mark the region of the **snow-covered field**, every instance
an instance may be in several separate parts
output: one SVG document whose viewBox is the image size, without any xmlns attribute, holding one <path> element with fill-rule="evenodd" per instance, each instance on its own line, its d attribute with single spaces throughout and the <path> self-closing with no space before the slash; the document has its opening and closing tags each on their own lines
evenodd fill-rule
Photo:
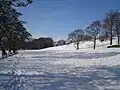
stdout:
<svg viewBox="0 0 120 90">
<path fill-rule="evenodd" d="M 92 49 L 92 42 L 82 42 L 80 46 L 80 50 L 76 51 L 73 45 L 71 45 L 73 44 L 56 47 L 49 48 L 41 50 L 34 50 L 20 51 L 20 54 L 15 56 L 9 57 L 8 59 L 0 60 L 0 90 L 120 90 L 120 49 L 109 49 L 105 47 L 110 43 L 107 41 L 102 43 L 98 41 L 97 42 L 97 49 L 95 50 Z M 116 42 L 115 40 L 114 43 Z"/>
</svg>

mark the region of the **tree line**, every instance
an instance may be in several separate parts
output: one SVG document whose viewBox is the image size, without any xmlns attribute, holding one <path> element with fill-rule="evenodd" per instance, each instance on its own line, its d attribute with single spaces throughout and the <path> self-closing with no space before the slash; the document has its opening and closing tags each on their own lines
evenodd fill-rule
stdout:
<svg viewBox="0 0 120 90">
<path fill-rule="evenodd" d="M 37 49 L 41 49 L 49 47 L 53 47 L 54 46 L 54 42 L 52 38 L 46 37 L 40 37 L 42 38 L 34 39 L 31 41 L 26 41 L 23 46 L 22 48 L 22 46 L 19 48 L 28 49 L 26 50 L 31 49 L 29 50 L 33 49 L 33 50 Z"/>
<path fill-rule="evenodd" d="M 75 30 L 68 34 L 68 40 L 70 40 L 75 43 L 77 47 L 76 48 L 78 51 L 79 47 L 80 41 L 84 41 L 86 40 L 85 37 L 89 37 L 88 40 L 93 40 L 94 44 L 93 48 L 95 49 L 96 45 L 96 40 L 99 39 L 101 41 L 108 40 L 109 38 L 110 42 L 110 45 L 114 44 L 112 43 L 113 37 L 117 36 L 118 41 L 117 39 L 118 44 L 120 44 L 120 11 L 118 10 L 112 11 L 114 10 L 110 10 L 109 13 L 108 11 L 105 17 L 102 21 L 97 20 L 92 23 L 89 25 L 88 26 L 85 30 L 81 29 L 79 29 Z"/>
</svg>

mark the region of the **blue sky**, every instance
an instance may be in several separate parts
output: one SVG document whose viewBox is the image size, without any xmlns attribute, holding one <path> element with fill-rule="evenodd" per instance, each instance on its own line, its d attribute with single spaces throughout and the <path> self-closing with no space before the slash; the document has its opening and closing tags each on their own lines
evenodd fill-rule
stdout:
<svg viewBox="0 0 120 90">
<path fill-rule="evenodd" d="M 80 28 L 84 29 L 91 23 L 96 20 L 100 20 L 102 21 L 104 19 L 106 12 L 112 9 L 113 10 L 120 9 L 120 0 L 33 0 L 33 3 L 25 8 L 19 8 L 19 12 L 20 10 L 23 14 L 24 15 L 20 17 L 21 19 L 27 22 L 27 23 L 25 26 L 30 33 L 35 37 L 47 36 L 51 37 L 56 40 L 66 38 L 68 34 L 69 33 L 74 30 Z"/>
</svg>

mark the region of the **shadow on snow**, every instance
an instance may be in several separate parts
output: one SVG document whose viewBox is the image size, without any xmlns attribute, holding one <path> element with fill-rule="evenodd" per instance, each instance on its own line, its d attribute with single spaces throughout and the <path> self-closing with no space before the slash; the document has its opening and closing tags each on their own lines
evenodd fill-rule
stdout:
<svg viewBox="0 0 120 90">
<path fill-rule="evenodd" d="M 92 59 L 101 58 L 110 57 L 120 54 L 120 52 L 113 52 L 99 53 L 92 53 L 80 52 L 77 52 L 73 53 L 56 53 L 58 54 L 54 53 L 52 56 L 52 54 L 47 56 L 39 54 L 42 56 L 37 55 L 39 56 L 33 56 L 30 58 L 37 58 L 41 59 L 45 58 L 49 58 L 52 59 L 50 58 L 59 59 Z"/>
<path fill-rule="evenodd" d="M 79 90 L 77 89 L 82 90 L 118 90 L 118 87 L 120 90 L 120 68 L 119 66 L 115 66 L 109 67 L 103 66 L 95 67 L 97 66 L 93 66 L 88 68 L 79 67 L 73 68 L 74 69 L 66 73 L 56 73 L 58 74 L 52 73 L 46 73 L 43 75 L 20 75 L 0 74 L 0 90 L 2 89 L 5 90 Z"/>
</svg>

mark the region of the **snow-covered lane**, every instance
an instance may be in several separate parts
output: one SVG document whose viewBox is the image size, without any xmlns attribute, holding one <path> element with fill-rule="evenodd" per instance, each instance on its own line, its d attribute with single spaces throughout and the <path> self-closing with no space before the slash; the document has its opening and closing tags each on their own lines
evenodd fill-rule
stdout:
<svg viewBox="0 0 120 90">
<path fill-rule="evenodd" d="M 119 90 L 120 88 L 120 49 L 115 49 L 99 48 L 95 50 L 91 49 L 80 49 L 79 51 L 73 50 L 69 51 L 65 50 L 56 50 L 40 51 L 42 50 L 34 51 L 21 51 L 19 55 L 11 57 L 7 60 L 1 60 L 0 63 L 0 70 L 1 68 L 0 74 L 0 90 L 7 88 L 9 89 L 7 90 L 13 90 L 13 87 L 18 88 L 19 86 L 19 90 Z M 19 74 L 18 76 L 14 75 L 16 76 L 3 75 L 3 73 L 12 72 L 10 71 L 15 70 L 17 71 L 15 72 Z M 13 65 L 17 63 L 17 66 Z"/>
</svg>

